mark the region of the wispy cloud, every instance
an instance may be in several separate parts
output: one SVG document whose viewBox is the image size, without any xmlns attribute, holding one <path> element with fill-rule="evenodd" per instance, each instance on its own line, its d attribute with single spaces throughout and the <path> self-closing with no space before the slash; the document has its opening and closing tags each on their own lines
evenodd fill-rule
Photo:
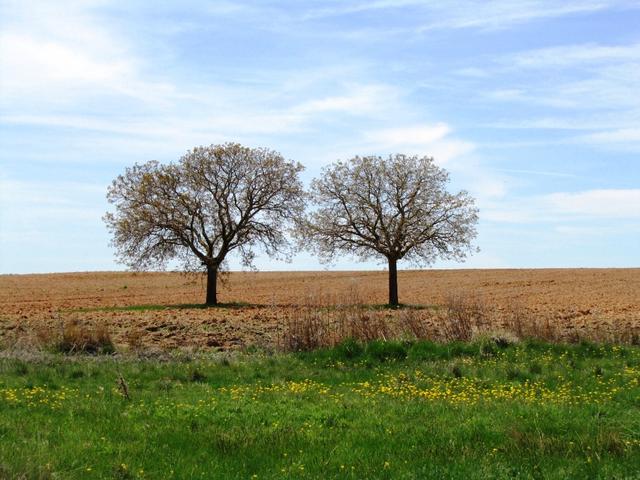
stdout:
<svg viewBox="0 0 640 480">
<path fill-rule="evenodd" d="M 600 145 L 604 144 L 635 147 L 636 150 L 640 150 L 640 128 L 623 128 L 619 129 L 606 131 L 601 131 L 577 137 L 577 140 Z"/>
<path fill-rule="evenodd" d="M 371 140 L 376 141 L 391 147 L 407 147 L 419 145 L 428 145 L 438 140 L 441 140 L 451 132 L 451 128 L 446 123 L 438 123 L 433 125 L 410 125 L 402 127 L 384 129 L 370 132 L 366 136 Z"/>
<path fill-rule="evenodd" d="M 292 108 L 291 111 L 301 114 L 306 115 L 328 112 L 335 112 L 346 113 L 350 115 L 361 115 L 381 110 L 400 100 L 400 95 L 397 89 L 387 85 L 354 85 L 347 87 L 348 92 L 343 95 L 335 95 L 306 101 Z"/>
<path fill-rule="evenodd" d="M 524 23 L 547 18 L 555 18 L 570 15 L 590 13 L 613 8 L 638 6 L 635 2 L 594 0 L 561 2 L 540 0 L 507 0 L 503 1 L 485 2 L 480 3 L 469 1 L 451 3 L 447 2 L 436 3 L 435 13 L 440 14 L 438 19 L 427 23 L 419 29 L 423 31 L 446 28 L 461 29 L 474 28 L 484 30 L 495 30 L 507 28 Z"/>
<path fill-rule="evenodd" d="M 365 118 L 371 121 L 396 115 L 398 111 L 410 109 L 402 89 L 377 81 L 366 82 L 357 62 L 347 61 L 301 72 L 294 66 L 283 69 L 277 67 L 250 74 L 247 82 L 226 82 L 223 77 L 200 80 L 180 79 L 148 70 L 146 61 L 116 26 L 99 15 L 97 8 L 102 2 L 89 3 L 73 2 L 58 16 L 47 2 L 21 4 L 15 1 L 8 10 L 12 19 L 0 35 L 0 120 L 2 124 L 87 131 L 110 136 L 90 140 L 95 146 L 103 145 L 120 154 L 119 144 L 133 151 L 166 150 L 232 139 L 254 143 L 266 135 L 289 135 L 314 130 L 331 116 L 334 122 L 350 118 Z M 225 4 L 206 9 L 209 15 L 236 15 L 239 9 L 255 10 L 258 6 L 239 4 Z M 28 14 L 33 6 L 33 16 Z"/>
<path fill-rule="evenodd" d="M 637 131 L 637 125 L 640 118 L 640 97 L 635 93 L 640 83 L 640 43 L 633 41 L 621 44 L 582 43 L 527 50 L 495 58 L 481 66 L 484 77 L 475 76 L 477 82 L 505 84 L 500 88 L 487 89 L 481 98 L 488 103 L 515 103 L 540 111 L 543 106 L 544 111 L 535 115 L 527 114 L 526 118 L 512 118 L 506 121 L 488 123 L 489 127 L 505 129 L 538 129 L 566 131 L 562 142 L 570 144 L 582 143 L 607 148 L 639 150 L 640 142 Z M 571 130 L 585 130 L 589 133 L 574 135 Z M 554 142 L 562 141 L 555 137 Z"/>
<path fill-rule="evenodd" d="M 398 152 L 410 154 L 433 156 L 439 164 L 448 164 L 455 159 L 459 159 L 472 152 L 475 147 L 472 143 L 450 135 L 452 131 L 451 127 L 444 123 L 430 124 L 407 125 L 400 127 L 394 127 L 371 130 L 364 133 L 364 147 L 365 151 L 381 153 L 394 153 Z"/>
<path fill-rule="evenodd" d="M 93 198 L 98 194 L 104 201 L 100 203 L 106 204 L 104 198 L 106 191 L 103 185 L 91 185 L 75 182 L 19 181 L 6 178 L 0 178 L 0 225 L 1 239 L 11 238 L 16 239 L 22 236 L 23 240 L 32 239 L 44 239 L 51 227 L 58 224 L 64 227 L 75 228 L 81 228 L 89 223 L 98 224 L 103 213 L 101 205 L 95 205 Z"/>
<path fill-rule="evenodd" d="M 504 197 L 509 181 L 505 176 L 496 171 L 491 169 L 475 155 L 476 145 L 472 142 L 463 139 L 456 135 L 451 126 L 443 122 L 431 124 L 410 124 L 402 126 L 377 129 L 364 132 L 362 142 L 356 142 L 350 154 L 356 154 L 364 152 L 375 154 L 386 154 L 401 153 L 433 157 L 436 163 L 445 167 L 454 174 L 460 185 L 469 190 L 479 199 L 494 199 Z"/>
<path fill-rule="evenodd" d="M 510 173 L 531 175 L 551 177 L 570 178 L 574 178 L 577 176 L 574 174 L 564 172 L 550 171 L 531 170 L 519 169 L 508 169 L 500 168 L 495 171 Z"/>
<path fill-rule="evenodd" d="M 487 2 L 477 2 L 469 0 L 453 2 L 438 2 L 418 0 L 381 0 L 366 2 L 339 2 L 308 10 L 300 17 L 304 20 L 359 14 L 375 11 L 386 10 L 391 12 L 409 8 L 414 9 L 416 13 L 414 17 L 419 24 L 414 31 L 421 32 L 437 29 L 471 29 L 492 30 L 501 29 L 528 22 L 541 19 L 596 12 L 604 10 L 620 8 L 639 8 L 638 2 L 622 0 L 590 0 L 557 2 L 552 0 L 502 0 Z"/>
<path fill-rule="evenodd" d="M 107 250 L 108 241 L 104 235 L 104 226 L 101 220 L 106 204 L 104 186 L 70 181 L 19 181 L 0 176 L 0 273 L 21 272 L 73 271 L 92 269 L 113 269 L 112 253 Z"/>
<path fill-rule="evenodd" d="M 579 192 L 565 192 L 550 194 L 543 198 L 553 212 L 564 215 L 588 217 L 623 218 L 633 218 L 640 219 L 640 189 L 597 189 Z"/>
<path fill-rule="evenodd" d="M 595 43 L 573 45 L 564 45 L 526 51 L 517 53 L 508 57 L 503 60 L 505 64 L 512 68 L 564 68 L 574 66 L 581 66 L 615 62 L 634 61 L 640 60 L 640 43 L 634 43 L 622 45 L 603 45 Z"/>
<path fill-rule="evenodd" d="M 494 222 L 503 223 L 528 224 L 544 223 L 551 224 L 565 224 L 580 225 L 584 222 L 588 222 L 617 219 L 640 220 L 640 189 L 594 189 L 576 192 L 556 192 L 544 195 L 537 195 L 515 198 L 507 203 L 488 203 L 483 206 L 483 219 Z"/>
<path fill-rule="evenodd" d="M 0 37 L 0 88 L 3 92 L 0 104 L 5 109 L 18 109 L 33 105 L 58 108 L 101 97 L 122 97 L 156 105 L 163 103 L 166 97 L 177 94 L 172 84 L 161 79 L 146 78 L 143 72 L 144 61 L 136 54 L 114 28 L 100 21 L 92 10 L 101 2 L 69 2 L 63 9 L 49 2 L 10 2 L 4 13 L 14 21 L 4 24 Z"/>
</svg>

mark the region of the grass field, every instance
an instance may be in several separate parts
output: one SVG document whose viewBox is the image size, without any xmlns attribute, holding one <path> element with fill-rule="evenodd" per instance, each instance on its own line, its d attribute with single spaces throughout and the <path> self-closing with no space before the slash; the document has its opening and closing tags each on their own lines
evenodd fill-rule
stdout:
<svg viewBox="0 0 640 480">
<path fill-rule="evenodd" d="M 385 306 L 386 272 L 333 272 L 231 273 L 222 288 L 220 307 L 202 306 L 203 284 L 200 278 L 172 273 L 97 273 L 0 276 L 0 479 L 169 478 L 391 478 L 640 478 L 640 269 L 530 270 L 409 271 L 400 273 L 401 310 Z"/>
<path fill-rule="evenodd" d="M 6 358 L 0 359 L 0 478 L 390 478 L 638 478 L 640 467 L 640 348 L 628 346 L 565 345 L 525 342 L 512 345 L 487 339 L 465 344 L 374 342 L 364 345 L 349 341 L 331 349 L 297 354 L 233 353 L 193 356 L 181 353 L 154 359 L 101 356 L 65 356 L 42 353 L 26 359 Z"/>
</svg>

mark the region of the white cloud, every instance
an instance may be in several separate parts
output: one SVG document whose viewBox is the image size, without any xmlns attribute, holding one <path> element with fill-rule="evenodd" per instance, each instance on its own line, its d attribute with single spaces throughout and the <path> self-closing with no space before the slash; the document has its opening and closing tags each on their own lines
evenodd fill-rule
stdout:
<svg viewBox="0 0 640 480">
<path fill-rule="evenodd" d="M 313 114 L 327 112 L 340 112 L 355 115 L 362 115 L 376 110 L 380 110 L 393 102 L 398 100 L 399 94 L 396 89 L 386 85 L 360 85 L 358 86 L 348 87 L 348 91 L 347 95 L 332 96 L 306 101 L 294 107 L 291 111 L 303 114 Z"/>
<path fill-rule="evenodd" d="M 564 172 L 552 171 L 538 170 L 516 169 L 496 169 L 496 171 L 508 173 L 522 174 L 529 175 L 533 175 L 547 177 L 572 178 L 577 176 L 574 174 Z"/>
<path fill-rule="evenodd" d="M 543 202 L 549 206 L 550 211 L 562 215 L 585 217 L 618 218 L 640 218 L 640 189 L 596 189 L 586 191 L 569 193 L 563 192 L 550 194 L 543 198 Z"/>
<path fill-rule="evenodd" d="M 14 9 L 12 22 L 8 22 L 0 35 L 0 88 L 3 92 L 1 104 L 6 108 L 20 108 L 28 104 L 35 104 L 41 107 L 48 105 L 74 104 L 83 99 L 118 95 L 156 104 L 161 103 L 166 95 L 175 93 L 168 83 L 143 78 L 141 71 L 142 61 L 127 48 L 117 34 L 88 13 L 87 5 L 70 3 L 63 9 L 52 9 L 52 4 L 37 2 Z M 25 14 L 24 9 L 34 8 L 30 14 Z"/>
<path fill-rule="evenodd" d="M 615 112 L 596 112 L 589 114 L 584 114 L 579 116 L 563 117 L 546 117 L 508 121 L 497 121 L 484 124 L 483 126 L 491 128 L 508 129 L 519 129 L 566 130 L 570 131 L 575 130 L 601 130 L 607 128 L 621 129 L 628 125 L 633 124 L 640 121 L 640 111 L 637 115 L 633 111 L 627 112 L 613 111 Z"/>
<path fill-rule="evenodd" d="M 157 77 L 147 70 L 145 61 L 116 29 L 113 22 L 106 21 L 93 10 L 95 3 L 72 2 L 58 15 L 48 2 L 16 3 L 9 9 L 0 41 L 0 86 L 2 90 L 0 123 L 17 125 L 32 125 L 83 130 L 106 134 L 112 137 L 87 139 L 96 149 L 102 145 L 116 151 L 121 145 L 134 151 L 171 150 L 177 146 L 182 150 L 188 146 L 230 140 L 254 142 L 258 136 L 299 133 L 319 127 L 318 121 L 332 115 L 337 122 L 341 116 L 376 118 L 393 116 L 407 107 L 401 90 L 387 84 L 354 82 L 363 76 L 355 62 L 310 70 L 289 72 L 278 69 L 252 74 L 253 82 L 234 84 L 217 79 L 194 82 Z M 213 15 L 229 14 L 238 9 L 228 2 L 209 12 Z"/>
<path fill-rule="evenodd" d="M 575 0 L 559 2 L 554 0 L 501 0 L 486 2 L 467 0 L 452 2 L 426 2 L 422 0 L 380 0 L 365 2 L 340 2 L 331 6 L 308 10 L 302 16 L 303 21 L 382 10 L 387 10 L 392 13 L 400 9 L 413 8 L 420 13 L 414 16 L 423 24 L 414 30 L 421 32 L 436 29 L 470 29 L 493 30 L 507 28 L 520 24 L 546 18 L 553 18 L 619 8 L 638 8 L 638 3 L 631 0 Z M 392 30 L 388 33 L 398 33 L 413 29 L 410 27 Z"/>
<path fill-rule="evenodd" d="M 609 238 L 619 236 L 622 232 L 631 234 L 635 232 L 640 234 L 640 226 L 636 223 L 631 224 L 627 223 L 624 223 L 613 226 L 609 225 L 587 226 L 581 225 L 577 226 L 573 225 L 559 225 L 554 227 L 553 231 L 567 237 L 577 237 L 581 238 L 592 237 L 605 237 Z"/>
<path fill-rule="evenodd" d="M 640 147 L 640 128 L 623 128 L 621 129 L 597 132 L 578 137 L 579 140 L 600 144 L 603 143 L 630 144 L 636 144 Z"/>
<path fill-rule="evenodd" d="M 94 149 L 102 145 L 106 148 L 116 149 L 120 145 L 130 150 L 155 151 L 170 150 L 178 146 L 182 149 L 192 146 L 233 140 L 253 142 L 262 135 L 297 134 L 311 131 L 319 120 L 331 118 L 334 123 L 346 117 L 386 118 L 405 108 L 402 97 L 397 89 L 381 84 L 336 86 L 336 90 L 344 92 L 340 95 L 322 96 L 296 102 L 284 101 L 290 94 L 258 89 L 248 96 L 246 88 L 225 88 L 221 95 L 214 86 L 213 94 L 196 90 L 192 92 L 193 99 L 173 102 L 172 107 L 164 107 L 160 113 L 153 109 L 144 109 L 133 116 L 130 110 L 109 115 L 95 115 L 88 112 L 47 114 L 46 111 L 24 113 L 16 111 L 0 115 L 0 123 L 7 125 L 32 125 L 56 128 L 83 130 L 107 135 L 107 138 L 77 138 L 74 142 L 86 143 L 85 147 Z M 273 100 L 280 95 L 283 99 L 282 103 Z"/>
<path fill-rule="evenodd" d="M 515 103 L 530 106 L 537 110 L 546 107 L 538 118 L 528 113 L 526 118 L 512 118 L 487 124 L 488 127 L 507 129 L 583 130 L 592 132 L 576 135 L 572 133 L 543 140 L 545 144 L 587 144 L 609 149 L 637 151 L 640 147 L 640 134 L 637 126 L 640 119 L 640 97 L 637 92 L 640 81 L 640 43 L 635 41 L 627 44 L 612 44 L 590 43 L 571 45 L 561 45 L 547 48 L 527 50 L 482 62 L 482 69 L 496 86 L 495 79 L 500 78 L 500 87 L 489 87 L 481 98 L 496 109 L 495 102 Z"/>
<path fill-rule="evenodd" d="M 567 90 L 574 90 L 579 85 L 573 83 L 557 87 L 555 91 L 549 91 L 545 88 L 539 89 L 535 87 L 530 87 L 527 89 L 500 89 L 489 91 L 481 96 L 490 101 L 514 102 L 541 105 L 561 109 L 570 109 L 582 106 L 588 107 L 584 102 L 584 98 L 580 95 L 576 96 L 574 92 L 567 92 Z M 561 94 L 559 90 L 565 90 Z"/>
<path fill-rule="evenodd" d="M 640 98 L 635 94 L 640 78 L 640 42 L 624 45 L 610 45 L 592 44 L 566 45 L 549 48 L 525 51 L 503 57 L 497 61 L 492 72 L 503 76 L 514 75 L 521 75 L 524 68 L 536 71 L 527 73 L 527 86 L 495 90 L 489 93 L 492 99 L 510 101 L 523 101 L 565 108 L 588 110 L 617 108 L 624 111 L 640 109 Z M 550 73 L 550 69 L 559 69 L 559 72 Z"/>
<path fill-rule="evenodd" d="M 640 61 L 640 43 L 609 45 L 591 43 L 587 44 L 564 45 L 541 49 L 527 50 L 504 56 L 483 64 L 483 69 L 485 73 L 511 80 L 513 87 L 496 89 L 487 94 L 494 100 L 503 100 L 528 101 L 532 103 L 544 102 L 549 105 L 570 106 L 577 108 L 597 108 L 611 106 L 638 106 L 637 95 L 630 95 L 637 87 L 640 76 L 637 65 Z M 527 83 L 520 81 L 522 75 L 526 75 Z M 558 70 L 551 73 L 552 69 Z"/>
<path fill-rule="evenodd" d="M 507 193 L 507 179 L 502 175 L 486 168 L 486 165 L 473 155 L 476 146 L 471 142 L 462 139 L 455 136 L 451 127 L 443 122 L 431 124 L 411 124 L 400 127 L 393 127 L 371 130 L 364 132 L 361 143 L 352 145 L 350 149 L 335 158 L 346 158 L 358 154 L 376 154 L 381 155 L 399 153 L 433 157 L 436 163 L 446 167 L 451 173 L 456 182 L 456 187 L 467 190 L 478 199 L 485 199 L 500 198 Z"/>
<path fill-rule="evenodd" d="M 101 218 L 107 207 L 106 196 L 106 185 L 91 184 L 56 180 L 46 181 L 17 180 L 0 176 L 0 273 L 60 271 L 74 271 L 100 268 L 113 269 L 112 253 L 108 246 L 108 240 L 105 235 L 106 230 Z"/>
<path fill-rule="evenodd" d="M 475 146 L 469 142 L 449 136 L 451 129 L 446 123 L 437 123 L 435 124 L 417 124 L 372 130 L 364 133 L 364 141 L 368 151 L 374 151 L 378 153 L 390 153 L 401 152 L 411 154 L 433 156 L 438 163 L 445 164 L 450 162 L 473 151 Z"/>
<path fill-rule="evenodd" d="M 640 43 L 634 43 L 626 45 L 604 45 L 593 43 L 557 46 L 548 48 L 531 50 L 514 54 L 503 60 L 505 64 L 512 68 L 543 68 L 560 67 L 564 68 L 573 66 L 626 61 L 635 61 L 640 60 Z"/>
<path fill-rule="evenodd" d="M 369 139 L 393 146 L 410 146 L 430 144 L 435 141 L 440 140 L 451 132 L 451 128 L 447 125 L 443 123 L 439 123 L 432 125 L 412 125 L 400 128 L 392 128 L 375 131 L 368 134 Z"/>
<path fill-rule="evenodd" d="M 467 67 L 456 70 L 454 73 L 460 76 L 474 78 L 483 79 L 481 78 L 486 78 L 491 75 L 487 70 L 479 67 Z"/>
<path fill-rule="evenodd" d="M 0 204 L 2 208 L 3 218 L 13 220 L 4 226 L 12 225 L 4 230 L 12 230 L 14 223 L 36 225 L 41 222 L 77 221 L 94 220 L 102 215 L 95 207 L 88 207 L 87 205 L 95 204 L 94 200 L 97 195 L 105 202 L 106 186 L 85 184 L 76 182 L 21 181 L 4 178 L 0 180 Z"/>
<path fill-rule="evenodd" d="M 120 60 L 108 61 L 97 61 L 81 49 L 71 47 L 49 40 L 39 40 L 28 35 L 12 33 L 0 34 L 0 59 L 4 72 L 1 78 L 3 82 L 3 88 L 14 89 L 27 89 L 60 83 L 71 88 L 75 84 L 91 84 L 106 85 L 117 81 L 124 76 L 130 75 L 131 69 L 129 62 Z"/>
<path fill-rule="evenodd" d="M 627 219 L 640 220 L 640 189 L 595 189 L 575 192 L 558 192 L 542 195 L 523 197 L 513 197 L 507 202 L 488 201 L 481 205 L 481 218 L 487 221 L 499 223 L 528 224 L 559 224 L 574 223 L 589 222 L 589 227 L 595 227 L 594 222 L 606 222 L 610 220 L 622 220 Z"/>
<path fill-rule="evenodd" d="M 453 2 L 442 2 L 436 3 L 435 11 L 439 14 L 436 21 L 424 25 L 421 30 L 425 31 L 433 29 L 446 28 L 454 29 L 473 28 L 485 30 L 493 30 L 507 28 L 515 25 L 546 18 L 552 18 L 585 13 L 589 13 L 612 8 L 620 5 L 628 6 L 631 2 L 617 1 L 590 0 L 557 2 L 553 0 L 506 0 L 480 3 L 472 1 Z"/>
<path fill-rule="evenodd" d="M 230 135 L 265 134 L 287 131 L 292 132 L 300 130 L 304 120 L 303 116 L 286 111 L 278 112 L 245 112 L 229 113 L 223 117 L 219 116 L 210 116 L 205 113 L 198 113 L 181 119 L 177 113 L 165 118 L 154 116 L 141 116 L 142 118 L 129 118 L 125 116 L 108 117 L 107 119 L 97 118 L 90 115 L 53 115 L 17 114 L 0 116 L 0 123 L 18 125 L 33 125 L 93 131 L 130 137 L 138 137 L 142 140 L 154 140 L 164 144 L 178 140 L 185 140 L 209 136 L 213 138 L 221 138 Z"/>
</svg>

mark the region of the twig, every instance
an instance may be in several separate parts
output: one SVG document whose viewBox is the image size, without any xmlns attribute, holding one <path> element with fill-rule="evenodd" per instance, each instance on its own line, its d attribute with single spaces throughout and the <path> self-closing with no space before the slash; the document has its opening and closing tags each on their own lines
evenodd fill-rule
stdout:
<svg viewBox="0 0 640 480">
<path fill-rule="evenodd" d="M 127 400 L 131 400 L 129 393 L 128 385 L 122 375 L 120 373 L 118 380 L 118 385 L 122 393 L 123 397 Z"/>
</svg>

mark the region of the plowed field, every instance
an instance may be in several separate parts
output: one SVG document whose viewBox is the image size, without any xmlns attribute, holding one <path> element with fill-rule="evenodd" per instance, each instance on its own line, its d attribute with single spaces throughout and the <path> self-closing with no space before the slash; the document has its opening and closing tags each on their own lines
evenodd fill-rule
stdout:
<svg viewBox="0 0 640 480">
<path fill-rule="evenodd" d="M 301 306 L 360 303 L 370 305 L 380 305 L 386 302 L 387 274 L 380 272 L 262 272 L 231 273 L 219 288 L 219 301 L 230 305 L 209 309 L 197 308 L 204 298 L 204 279 L 198 276 L 170 273 L 103 272 L 0 276 L 0 339 L 5 345 L 31 341 L 43 328 L 54 330 L 70 322 L 106 325 L 118 345 L 137 344 L 156 348 L 237 348 L 253 344 L 264 345 L 273 344 L 278 330 L 287 316 Z M 626 331 L 640 328 L 640 269 L 538 269 L 534 270 L 446 270 L 404 271 L 399 273 L 400 301 L 406 304 L 439 306 L 452 294 L 481 298 L 484 303 L 503 310 L 517 304 L 533 317 L 562 324 L 567 329 L 603 329 L 613 331 Z M 430 315 L 432 310 L 424 309 L 420 315 Z M 391 310 L 386 315 L 396 315 Z"/>
</svg>

